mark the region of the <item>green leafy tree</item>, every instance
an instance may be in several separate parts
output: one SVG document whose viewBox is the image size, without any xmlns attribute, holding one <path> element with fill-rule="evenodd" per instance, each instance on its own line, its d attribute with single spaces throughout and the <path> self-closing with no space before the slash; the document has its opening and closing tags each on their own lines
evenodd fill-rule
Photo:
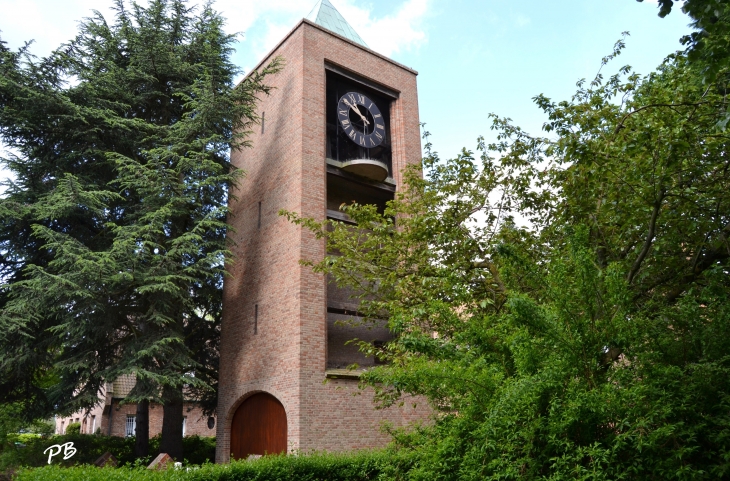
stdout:
<svg viewBox="0 0 730 481">
<path fill-rule="evenodd" d="M 701 71 L 706 81 L 713 81 L 722 71 L 725 76 L 730 65 L 730 32 L 728 28 L 730 21 L 730 5 L 724 0 L 684 0 L 681 4 L 681 10 L 693 19 L 691 25 L 696 31 L 681 38 L 681 42 L 686 45 L 689 58 L 701 65 Z M 674 4 L 677 0 L 658 0 L 659 16 L 663 18 L 672 12 Z"/>
<path fill-rule="evenodd" d="M 17 179 L 0 202 L 0 276 L 0 401 L 25 403 L 28 417 L 75 411 L 95 405 L 104 382 L 134 373 L 138 382 L 127 401 L 138 402 L 143 414 L 148 400 L 164 403 L 162 450 L 181 459 L 183 389 L 203 399 L 208 409 L 215 407 L 222 282 L 227 251 L 226 232 L 228 189 L 242 176 L 230 164 L 229 149 L 246 147 L 248 130 L 256 120 L 256 97 L 269 91 L 263 79 L 281 68 L 279 59 L 233 86 L 238 69 L 228 60 L 235 37 L 223 33 L 223 18 L 208 4 L 197 11 L 181 0 L 152 0 L 146 8 L 116 0 L 114 24 L 97 13 L 80 24 L 79 36 L 41 60 L 30 55 L 28 45 L 14 53 L 0 43 L 0 136 L 18 155 L 1 160 Z"/>
<path fill-rule="evenodd" d="M 363 342 L 361 349 L 390 363 L 368 371 L 364 378 L 384 405 L 400 402 L 403 393 L 425 396 L 436 412 L 433 426 L 395 433 L 396 449 L 417 457 L 408 479 L 728 479 L 730 471 L 730 165 L 725 117 L 728 103 L 726 83 L 705 84 L 704 67 L 678 53 L 648 77 L 639 76 L 626 67 L 613 76 L 582 82 L 572 100 L 557 103 L 540 95 L 534 100 L 550 118 L 544 128 L 550 137 L 531 136 L 504 118 L 492 117 L 499 137 L 493 145 L 479 144 L 479 157 L 468 151 L 445 163 L 427 147 L 424 179 L 416 166 L 406 173 L 406 189 L 380 214 L 374 206 L 346 205 L 341 208 L 357 223 L 355 227 L 331 220 L 323 223 L 286 214 L 327 241 L 329 255 L 312 268 L 359 292 L 360 310 L 371 320 L 386 319 L 396 338 L 379 350 Z M 620 53 L 622 41 L 604 64 Z"/>
</svg>

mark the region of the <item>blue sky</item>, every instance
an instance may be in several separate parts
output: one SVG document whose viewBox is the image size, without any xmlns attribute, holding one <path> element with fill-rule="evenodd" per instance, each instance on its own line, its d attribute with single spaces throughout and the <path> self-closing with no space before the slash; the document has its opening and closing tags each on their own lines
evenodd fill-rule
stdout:
<svg viewBox="0 0 730 481">
<path fill-rule="evenodd" d="M 545 118 L 530 99 L 541 92 L 555 100 L 569 99 L 579 78 L 594 78 L 602 57 L 609 53 L 623 31 L 630 31 L 626 51 L 603 72 L 610 73 L 627 63 L 640 73 L 649 73 L 670 53 L 681 48 L 678 39 L 689 31 L 689 20 L 678 8 L 666 18 L 658 19 L 656 1 L 614 0 L 330 0 L 336 8 L 372 48 L 418 71 L 420 119 L 427 124 L 434 147 L 443 158 L 454 156 L 464 147 L 473 149 L 480 134 L 493 139 L 487 114 L 491 112 L 508 117 L 531 133 L 538 133 Z M 97 9 L 111 18 L 110 0 L 0 0 L 0 34 L 10 47 L 19 47 L 24 40 L 34 39 L 33 53 L 41 57 L 76 34 L 76 22 Z M 310 12 L 317 0 L 218 0 L 215 5 L 227 19 L 229 32 L 245 32 L 232 59 L 245 70 L 252 68 L 299 20 Z"/>
</svg>

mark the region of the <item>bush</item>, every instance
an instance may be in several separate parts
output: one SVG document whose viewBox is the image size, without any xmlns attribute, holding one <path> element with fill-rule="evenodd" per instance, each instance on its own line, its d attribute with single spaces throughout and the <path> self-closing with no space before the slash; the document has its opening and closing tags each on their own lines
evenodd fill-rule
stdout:
<svg viewBox="0 0 730 481">
<path fill-rule="evenodd" d="M 102 469 L 90 466 L 63 468 L 56 465 L 33 469 L 24 469 L 18 472 L 17 481 L 126 481 L 130 479 L 145 481 L 171 480 L 182 481 L 284 481 L 288 480 L 317 481 L 321 480 L 336 481 L 362 481 L 380 479 L 393 479 L 399 470 L 411 467 L 404 460 L 384 451 L 369 451 L 356 453 L 336 454 L 318 454 L 303 456 L 268 456 L 252 461 L 238 461 L 223 465 L 208 464 L 186 471 L 171 469 L 159 472 L 151 471 L 141 467 L 106 468 Z"/>
<path fill-rule="evenodd" d="M 66 461 L 61 454 L 53 458 L 53 464 L 67 467 L 79 464 L 91 464 L 107 451 L 112 453 L 120 463 L 134 463 L 134 438 L 126 438 L 110 436 L 92 436 L 76 433 L 77 434 L 56 435 L 46 438 L 33 438 L 24 440 L 25 446 L 17 449 L 14 465 L 18 466 L 39 467 L 48 465 L 48 454 L 43 452 L 52 445 L 62 445 L 68 442 L 73 442 L 76 453 Z"/>
<path fill-rule="evenodd" d="M 48 465 L 48 453 L 43 453 L 48 447 L 58 444 L 62 445 L 68 442 L 73 442 L 76 453 L 67 460 L 63 460 L 62 454 L 53 458 L 53 465 L 59 464 L 66 467 L 83 464 L 91 464 L 106 452 L 112 453 L 121 465 L 135 463 L 134 448 L 135 437 L 126 438 L 113 436 L 97 435 L 92 436 L 77 433 L 75 434 L 57 435 L 44 438 L 37 435 L 21 435 L 23 447 L 16 448 L 11 458 L 0 469 L 16 466 L 39 467 Z M 201 464 L 214 461 L 215 453 L 215 437 L 188 436 L 183 438 L 183 449 L 185 464 Z M 138 462 L 146 466 L 159 453 L 160 435 L 150 439 L 150 456 Z"/>
<path fill-rule="evenodd" d="M 19 404 L 0 404 L 0 474 L 12 466 L 17 466 L 19 457 L 18 454 L 20 448 L 32 440 L 37 438 L 50 436 L 55 428 L 55 424 L 47 420 L 36 420 L 29 422 L 23 421 L 23 407 Z M 0 481 L 4 480 L 0 475 Z"/>
<path fill-rule="evenodd" d="M 77 422 L 73 422 L 75 423 L 70 423 L 67 427 L 65 431 L 66 434 L 80 434 L 81 424 Z"/>
<path fill-rule="evenodd" d="M 43 436 L 39 434 L 33 433 L 22 433 L 17 435 L 17 442 L 25 445 L 26 444 L 30 442 L 34 442 L 35 440 L 43 438 Z"/>
</svg>

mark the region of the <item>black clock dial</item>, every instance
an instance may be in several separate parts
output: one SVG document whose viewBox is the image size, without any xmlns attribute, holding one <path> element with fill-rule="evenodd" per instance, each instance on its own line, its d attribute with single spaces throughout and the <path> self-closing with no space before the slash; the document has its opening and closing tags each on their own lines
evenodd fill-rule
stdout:
<svg viewBox="0 0 730 481">
<path fill-rule="evenodd" d="M 338 119 L 344 131 L 352 141 L 364 148 L 372 148 L 381 144 L 385 138 L 386 133 L 385 128 L 385 123 L 382 115 L 376 104 L 367 97 L 361 94 L 353 92 L 349 92 L 342 96 L 339 101 L 337 108 Z"/>
</svg>

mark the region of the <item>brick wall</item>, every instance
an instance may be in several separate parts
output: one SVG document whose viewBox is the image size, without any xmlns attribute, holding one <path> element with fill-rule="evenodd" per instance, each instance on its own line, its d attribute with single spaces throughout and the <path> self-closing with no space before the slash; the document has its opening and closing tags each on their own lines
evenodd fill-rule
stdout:
<svg viewBox="0 0 730 481">
<path fill-rule="evenodd" d="M 265 112 L 265 131 L 254 127 L 253 148 L 231 153 L 234 164 L 248 172 L 231 202 L 235 261 L 228 267 L 232 275 L 225 280 L 220 369 L 216 462 L 227 462 L 230 455 L 230 425 L 236 409 L 246 397 L 261 390 L 276 396 L 286 409 L 289 450 L 344 450 L 380 446 L 388 439 L 377 427 L 385 420 L 400 425 L 425 418 L 429 411 L 423 402 L 407 402 L 403 407 L 375 411 L 370 391 L 358 389 L 356 380 L 338 379 L 323 384 L 327 362 L 327 285 L 324 277 L 299 264 L 300 259 L 320 260 L 324 255 L 324 243 L 276 214 L 281 208 L 323 221 L 326 215 L 325 113 L 325 60 L 400 92 L 390 109 L 394 180 L 400 186 L 402 169 L 409 163 L 420 163 L 421 153 L 416 82 L 416 73 L 303 19 L 263 63 L 280 54 L 287 60 L 285 69 L 267 82 L 276 88 L 271 96 L 260 99 L 259 113 Z M 259 202 L 262 214 L 259 225 Z"/>
<path fill-rule="evenodd" d="M 56 433 L 63 434 L 69 423 L 78 419 L 82 426 L 81 433 L 86 434 L 94 434 L 93 417 L 96 416 L 96 428 L 100 429 L 102 435 L 126 436 L 126 420 L 128 415 L 136 416 L 136 404 L 120 404 L 119 399 L 114 399 L 111 404 L 95 406 L 89 413 L 79 412 L 67 417 L 56 417 Z M 215 427 L 211 429 L 207 427 L 208 417 L 203 415 L 202 409 L 195 403 L 185 402 L 183 406 L 183 415 L 186 419 L 186 436 L 196 435 L 205 436 L 215 436 Z M 162 433 L 163 408 L 160 404 L 151 403 L 149 413 L 149 424 L 150 438 Z"/>
</svg>

